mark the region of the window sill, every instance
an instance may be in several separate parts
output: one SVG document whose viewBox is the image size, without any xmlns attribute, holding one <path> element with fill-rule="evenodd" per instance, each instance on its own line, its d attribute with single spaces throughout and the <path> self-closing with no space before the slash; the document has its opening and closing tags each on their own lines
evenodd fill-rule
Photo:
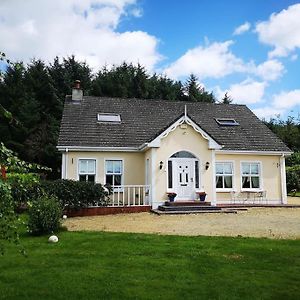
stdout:
<svg viewBox="0 0 300 300">
<path fill-rule="evenodd" d="M 262 192 L 263 190 L 259 188 L 249 189 L 250 188 L 246 189 L 241 189 L 241 192 L 246 192 L 244 193 L 251 192 Z"/>
<path fill-rule="evenodd" d="M 220 188 L 216 188 L 216 192 L 219 193 L 228 193 L 234 191 L 234 189 L 232 188 L 226 188 L 222 189 Z"/>
</svg>

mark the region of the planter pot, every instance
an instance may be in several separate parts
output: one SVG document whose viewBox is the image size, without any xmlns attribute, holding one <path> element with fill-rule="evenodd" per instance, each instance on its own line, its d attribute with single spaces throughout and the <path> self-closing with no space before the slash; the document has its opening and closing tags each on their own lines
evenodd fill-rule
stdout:
<svg viewBox="0 0 300 300">
<path fill-rule="evenodd" d="M 204 192 L 200 192 L 196 194 L 200 195 L 199 196 L 199 200 L 201 201 L 205 201 L 206 197 L 206 193 Z"/>
<path fill-rule="evenodd" d="M 176 196 L 169 196 L 169 200 L 170 202 L 174 202 Z"/>
<path fill-rule="evenodd" d="M 199 195 L 200 201 L 205 201 L 206 195 L 206 194 L 202 195 Z"/>
</svg>

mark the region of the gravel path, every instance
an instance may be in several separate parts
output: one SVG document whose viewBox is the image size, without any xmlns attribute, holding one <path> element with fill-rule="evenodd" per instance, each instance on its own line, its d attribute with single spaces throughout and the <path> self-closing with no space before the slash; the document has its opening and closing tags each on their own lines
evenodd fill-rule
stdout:
<svg viewBox="0 0 300 300">
<path fill-rule="evenodd" d="M 212 236 L 235 236 L 264 237 L 280 239 L 300 239 L 300 208 L 252 208 L 247 211 L 240 211 L 236 214 L 202 214 L 180 215 L 158 215 L 147 213 L 125 214 L 88 217 L 80 217 L 67 219 L 64 223 L 70 231 L 79 231 L 83 230 L 94 231 L 126 232 L 143 233 L 149 233 L 175 235 L 186 235 L 195 236 L 199 235 Z M 295 201 L 300 202 L 299 198 Z"/>
</svg>

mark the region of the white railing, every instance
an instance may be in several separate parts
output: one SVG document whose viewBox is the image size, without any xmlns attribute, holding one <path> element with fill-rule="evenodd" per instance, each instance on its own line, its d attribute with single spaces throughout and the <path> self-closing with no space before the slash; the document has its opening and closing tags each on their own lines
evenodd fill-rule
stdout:
<svg viewBox="0 0 300 300">
<path fill-rule="evenodd" d="M 113 191 L 111 195 L 109 197 L 109 206 L 140 206 L 151 205 L 151 192 L 150 185 L 122 185 L 120 186 L 114 186 L 112 187 Z"/>
</svg>

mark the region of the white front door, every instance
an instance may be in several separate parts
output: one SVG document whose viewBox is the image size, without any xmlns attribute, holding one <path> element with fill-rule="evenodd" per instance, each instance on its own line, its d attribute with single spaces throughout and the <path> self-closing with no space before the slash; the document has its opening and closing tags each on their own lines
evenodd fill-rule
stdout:
<svg viewBox="0 0 300 300">
<path fill-rule="evenodd" d="M 195 197 L 195 188 L 194 190 L 195 184 L 195 180 L 194 176 L 195 172 L 195 159 L 185 158 L 175 158 L 177 159 L 173 159 L 173 174 L 174 190 L 177 194 L 177 196 L 174 200 L 193 200 Z"/>
</svg>

